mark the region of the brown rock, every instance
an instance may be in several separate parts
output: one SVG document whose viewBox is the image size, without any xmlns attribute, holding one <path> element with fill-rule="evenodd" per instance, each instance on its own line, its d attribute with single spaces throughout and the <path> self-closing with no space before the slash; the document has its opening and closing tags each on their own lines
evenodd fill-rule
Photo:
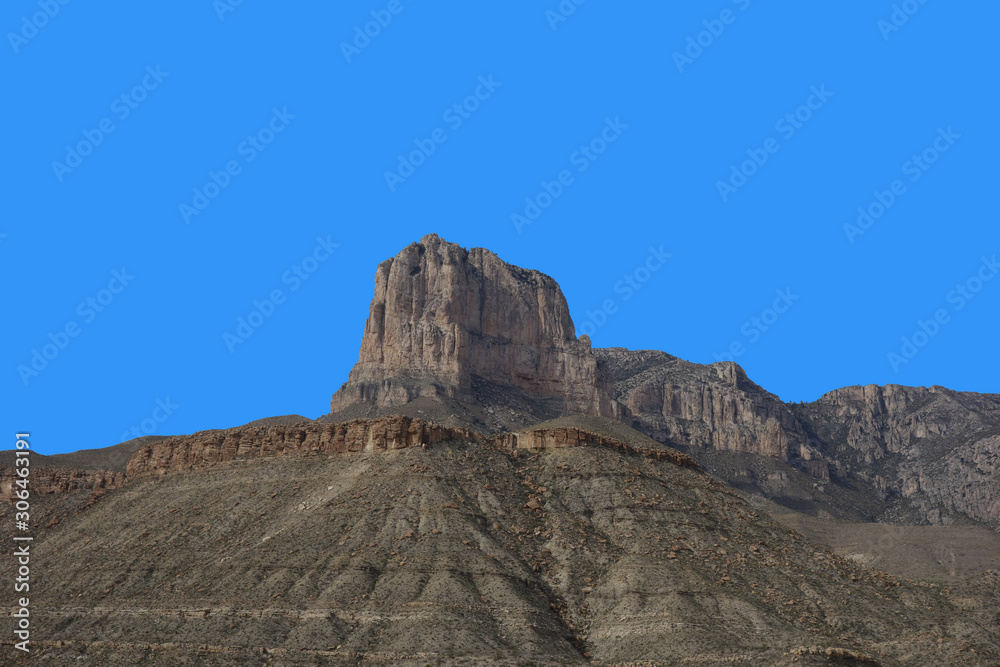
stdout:
<svg viewBox="0 0 1000 667">
<path fill-rule="evenodd" d="M 374 293 L 358 360 L 347 381 L 330 401 L 333 414 L 361 402 L 372 402 L 380 408 L 401 406 L 417 397 L 440 396 L 472 404 L 480 401 L 474 381 L 501 388 L 513 388 L 548 402 L 552 408 L 562 413 L 579 412 L 611 416 L 616 414 L 608 383 L 603 379 L 588 341 L 577 340 L 567 304 L 558 284 L 546 274 L 509 265 L 488 250 L 477 248 L 466 250 L 431 233 L 378 266 Z"/>
<path fill-rule="evenodd" d="M 67 468 L 52 468 L 40 467 L 31 469 L 30 478 L 30 490 L 32 495 L 49 494 L 60 494 L 80 490 L 92 490 L 95 495 L 100 495 L 121 485 L 126 477 L 125 473 L 113 471 L 79 470 Z M 16 476 L 13 469 L 0 467 L 0 500 L 15 500 L 14 492 L 17 488 L 15 484 Z"/>
<path fill-rule="evenodd" d="M 338 423 L 309 421 L 296 424 L 248 425 L 231 429 L 199 432 L 189 436 L 173 436 L 145 446 L 128 461 L 127 474 L 129 478 L 150 474 L 159 474 L 219 463 L 243 457 L 332 455 L 418 447 L 425 443 L 434 443 L 457 438 L 470 441 L 482 440 L 482 436 L 467 429 L 446 427 L 403 416 L 393 416 L 375 419 L 360 419 Z"/>
</svg>

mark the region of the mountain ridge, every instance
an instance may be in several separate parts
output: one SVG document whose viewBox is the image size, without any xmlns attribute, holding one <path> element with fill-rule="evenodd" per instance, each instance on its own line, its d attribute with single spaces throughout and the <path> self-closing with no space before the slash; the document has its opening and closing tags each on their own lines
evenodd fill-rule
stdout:
<svg viewBox="0 0 1000 667">
<path fill-rule="evenodd" d="M 1000 396 L 894 385 L 839 388 L 810 403 L 786 403 L 751 380 L 734 361 L 697 365 L 661 351 L 595 347 L 575 335 L 566 300 L 551 277 L 505 263 L 488 250 L 466 250 L 430 234 L 380 265 L 357 364 L 331 399 L 331 412 L 314 420 L 292 415 L 262 418 L 237 427 L 139 439 L 101 450 L 39 458 L 32 501 L 32 566 L 45 573 L 46 586 L 33 595 L 33 614 L 55 620 L 37 650 L 58 662 L 84 657 L 101 664 L 339 665 L 620 664 L 674 665 L 689 662 L 874 665 L 991 664 L 1000 659 L 1000 580 L 983 526 L 1000 529 Z M 975 554 L 963 554 L 913 543 L 928 540 L 977 540 Z M 12 538 L 14 522 L 0 518 L 0 533 Z M 47 467 L 53 462 L 106 468 Z"/>
</svg>

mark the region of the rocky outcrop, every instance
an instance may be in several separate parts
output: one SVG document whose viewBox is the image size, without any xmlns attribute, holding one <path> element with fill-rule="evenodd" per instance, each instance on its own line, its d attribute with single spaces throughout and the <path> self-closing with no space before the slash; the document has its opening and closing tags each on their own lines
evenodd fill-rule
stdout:
<svg viewBox="0 0 1000 667">
<path fill-rule="evenodd" d="M 1000 527 L 1000 395 L 957 392 L 940 387 L 868 386 L 848 387 L 829 392 L 813 403 L 793 407 L 801 420 L 812 432 L 824 455 L 851 477 L 871 485 L 885 497 L 902 497 L 920 512 L 922 519 L 930 523 L 949 523 L 957 513 Z"/>
<path fill-rule="evenodd" d="M 170 437 L 139 450 L 128 463 L 126 475 L 130 478 L 195 468 L 241 458 L 328 455 L 390 450 L 424 446 L 455 438 L 476 442 L 483 437 L 467 429 L 446 427 L 403 416 L 395 416 L 369 420 L 361 419 L 338 423 L 305 422 L 297 424 L 248 425 L 231 429 L 206 431 L 187 436 Z"/>
<path fill-rule="evenodd" d="M 818 453 L 810 447 L 808 437 L 795 416 L 784 403 L 749 380 L 741 367 L 733 362 L 720 362 L 707 366 L 695 364 L 656 351 L 632 351 L 619 348 L 594 350 L 613 378 L 616 398 L 630 419 L 658 440 L 683 446 L 750 453 L 786 460 L 793 458 L 818 459 Z M 811 466 L 822 475 L 828 473 L 818 461 Z"/>
<path fill-rule="evenodd" d="M 100 495 L 111 489 L 117 488 L 124 482 L 125 476 L 121 471 L 80 470 L 65 468 L 54 468 L 40 467 L 31 469 L 28 489 L 31 495 L 61 494 L 70 492 L 91 490 L 94 495 Z M 14 481 L 19 478 L 14 474 L 14 469 L 0 467 L 0 500 L 14 500 L 17 487 Z"/>
<path fill-rule="evenodd" d="M 615 438 L 610 438 L 584 429 L 572 427 L 531 429 L 522 431 L 502 434 L 494 437 L 492 441 L 498 448 L 512 453 L 521 450 L 539 450 L 575 447 L 587 445 L 609 447 L 637 455 L 671 462 L 681 467 L 698 468 L 697 462 L 692 458 L 679 452 L 667 449 L 654 449 L 635 446 Z"/>
<path fill-rule="evenodd" d="M 332 414 L 364 401 L 383 407 L 399 407 L 418 397 L 440 396 L 468 403 L 477 403 L 476 382 L 514 388 L 562 413 L 615 414 L 608 382 L 603 377 L 587 340 L 577 340 L 567 304 L 558 284 L 546 274 L 509 265 L 483 248 L 464 249 L 430 234 L 404 249 L 397 256 L 380 264 L 375 275 L 375 288 L 357 362 L 348 380 L 331 399 Z"/>
<path fill-rule="evenodd" d="M 536 420 L 575 413 L 615 417 L 640 428 L 665 443 L 750 453 L 782 459 L 804 458 L 820 478 L 830 476 L 787 406 L 748 380 L 740 366 L 728 362 L 702 367 L 656 351 L 591 350 L 588 338 L 576 339 L 568 307 L 559 286 L 547 275 L 511 266 L 481 247 L 467 250 L 430 234 L 380 265 L 358 361 L 347 382 L 331 399 L 333 415 L 365 403 L 389 410 L 429 396 L 482 406 L 491 414 L 516 402 L 523 413 L 525 402 L 546 405 L 549 409 L 535 412 Z M 511 389 L 522 393 L 530 401 L 511 399 Z"/>
</svg>

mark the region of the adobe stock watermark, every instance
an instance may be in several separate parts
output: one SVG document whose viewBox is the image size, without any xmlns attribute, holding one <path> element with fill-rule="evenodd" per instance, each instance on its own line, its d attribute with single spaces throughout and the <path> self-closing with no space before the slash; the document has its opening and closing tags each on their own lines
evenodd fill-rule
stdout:
<svg viewBox="0 0 1000 667">
<path fill-rule="evenodd" d="M 233 159 L 226 162 L 218 172 L 210 170 L 207 175 L 208 180 L 200 187 L 192 188 L 193 195 L 190 203 L 182 202 L 179 206 L 179 212 L 185 224 L 190 224 L 192 216 L 200 215 L 231 183 L 233 178 L 241 174 L 243 169 L 239 160 Z M 280 110 L 276 107 L 272 108 L 272 116 L 265 126 L 248 136 L 236 146 L 235 150 L 244 160 L 246 164 L 251 163 L 275 140 L 276 136 L 285 130 L 296 115 L 289 113 L 286 106 Z"/>
<path fill-rule="evenodd" d="M 416 172 L 437 149 L 439 145 L 445 143 L 449 138 L 447 132 L 439 127 L 430 132 L 429 138 L 414 140 L 415 150 L 410 151 L 407 155 L 399 154 L 397 166 L 394 171 L 385 170 L 384 177 L 391 192 L 395 192 L 397 187 Z M 445 109 L 441 118 L 454 131 L 458 130 L 484 102 L 490 98 L 503 83 L 493 80 L 493 74 L 478 77 L 478 84 L 470 95 Z"/>
<path fill-rule="evenodd" d="M 558 5 L 555 10 L 549 9 L 545 11 L 544 17 L 548 22 L 552 31 L 556 31 L 560 24 L 566 21 L 574 14 L 578 7 L 584 4 L 587 0 L 562 0 Z"/>
<path fill-rule="evenodd" d="M 282 289 L 276 288 L 271 291 L 265 300 L 252 300 L 253 309 L 245 316 L 236 317 L 236 326 L 233 333 L 226 331 L 222 334 L 223 341 L 231 355 L 235 352 L 237 346 L 246 342 L 260 326 L 274 314 L 277 306 L 283 305 L 288 297 Z M 281 283 L 289 286 L 289 293 L 295 292 L 329 259 L 340 244 L 333 242 L 328 234 L 327 238 L 316 237 L 316 245 L 310 253 L 283 273 L 281 277 Z"/>
<path fill-rule="evenodd" d="M 770 137 L 763 142 L 762 148 L 750 148 L 745 151 L 749 159 L 743 161 L 739 166 L 732 164 L 729 180 L 716 182 L 717 189 L 724 203 L 743 186 L 768 162 L 770 156 L 778 152 L 781 146 L 777 139 Z M 824 83 L 818 87 L 811 86 L 809 95 L 804 103 L 792 111 L 783 115 L 775 122 L 774 127 L 786 141 L 791 139 L 827 102 L 835 94 L 827 90 Z"/>
<path fill-rule="evenodd" d="M 769 331 L 788 310 L 800 299 L 800 295 L 793 294 L 791 287 L 774 291 L 776 296 L 770 307 L 766 308 L 742 324 L 739 331 L 745 339 L 739 338 L 732 341 L 723 353 L 713 352 L 713 358 L 717 361 L 734 361 L 745 353 L 749 345 L 756 343 L 765 332 Z"/>
<path fill-rule="evenodd" d="M 105 117 L 98 122 L 95 128 L 82 130 L 83 139 L 72 145 L 65 145 L 66 152 L 63 162 L 53 161 L 51 165 L 58 182 L 62 183 L 65 176 L 81 165 L 84 159 L 93 153 L 96 147 L 100 145 L 108 135 L 115 131 L 116 127 L 111 117 Z M 155 68 L 149 66 L 145 67 L 146 74 L 139 83 L 130 90 L 116 97 L 110 104 L 110 110 L 120 121 L 124 121 L 143 102 L 148 98 L 149 93 L 158 88 L 165 78 L 169 77 L 169 72 L 163 72 L 158 64 Z"/>
<path fill-rule="evenodd" d="M 946 303 L 952 305 L 951 312 L 946 308 L 937 308 L 928 320 L 917 319 L 914 333 L 901 337 L 901 344 L 898 350 L 887 352 L 887 359 L 894 372 L 899 372 L 901 367 L 909 363 L 940 332 L 941 328 L 951 321 L 952 314 L 963 310 L 976 296 L 1000 271 L 1000 265 L 995 254 L 991 258 L 981 257 L 981 263 L 975 273 L 963 282 L 958 284 L 945 295 Z"/>
<path fill-rule="evenodd" d="M 213 8 L 215 11 L 220 22 L 224 22 L 226 15 L 235 11 L 237 7 L 243 3 L 243 0 L 213 0 Z"/>
<path fill-rule="evenodd" d="M 857 208 L 858 215 L 854 224 L 844 223 L 843 228 L 848 241 L 853 245 L 857 237 L 862 235 L 874 225 L 908 190 L 902 179 L 894 179 L 886 191 L 874 190 L 873 199 L 869 204 Z M 931 144 L 920 153 L 913 155 L 900 167 L 904 176 L 909 176 L 910 182 L 916 182 L 938 161 L 942 154 L 949 150 L 961 136 L 953 131 L 951 125 L 947 129 L 937 128 L 938 135 Z"/>
<path fill-rule="evenodd" d="M 131 439 L 156 434 L 160 424 L 164 423 L 181 406 L 172 402 L 169 396 L 163 399 L 156 399 L 154 408 L 148 417 L 143 418 L 138 424 L 133 425 L 121 434 L 120 442 L 124 442 Z"/>
<path fill-rule="evenodd" d="M 657 248 L 650 246 L 647 258 L 632 271 L 624 274 L 622 278 L 614 283 L 613 288 L 614 293 L 622 295 L 622 302 L 628 302 L 665 264 L 667 260 L 672 257 L 672 253 L 665 252 L 662 245 Z M 589 310 L 585 311 L 587 321 L 582 324 L 577 332 L 578 339 L 582 335 L 592 336 L 596 331 L 607 323 L 609 317 L 619 311 L 619 305 L 616 298 L 609 298 L 604 300 L 598 308 L 593 311 Z"/>
<path fill-rule="evenodd" d="M 727 26 L 734 23 L 738 15 L 732 9 L 726 8 L 720 12 L 718 18 L 707 19 L 702 22 L 704 29 L 693 36 L 688 35 L 686 40 L 687 44 L 683 52 L 675 51 L 672 55 L 674 63 L 679 73 L 683 74 L 686 67 L 694 63 L 725 31 Z M 749 8 L 752 0 L 730 0 L 737 6 L 740 11 L 744 11 Z"/>
<path fill-rule="evenodd" d="M 892 33 L 899 31 L 920 9 L 929 0 L 904 0 L 901 4 L 892 4 L 892 11 L 889 16 L 888 20 L 880 19 L 876 25 L 882 35 L 885 42 L 888 42 Z"/>
<path fill-rule="evenodd" d="M 19 364 L 16 369 L 24 385 L 28 386 L 32 379 L 39 376 L 68 346 L 71 340 L 82 333 L 81 325 L 75 319 L 71 319 L 56 332 L 47 334 L 48 341 L 39 348 L 31 348 L 29 364 Z M 98 315 L 110 306 L 116 298 L 135 278 L 124 266 L 121 270 L 113 270 L 106 287 L 99 290 L 79 303 L 75 313 L 81 318 L 84 325 L 92 323 Z"/>
<path fill-rule="evenodd" d="M 358 55 L 371 44 L 372 40 L 379 36 L 384 28 L 389 26 L 394 17 L 403 12 L 405 6 L 401 0 L 390 0 L 384 9 L 373 10 L 369 12 L 373 19 L 362 26 L 354 26 L 354 37 L 350 43 L 343 41 L 338 45 L 348 64 L 352 63 L 352 58 Z"/>
<path fill-rule="evenodd" d="M 19 53 L 21 48 L 37 35 L 41 29 L 48 25 L 51 20 L 60 12 L 62 6 L 69 4 L 70 0 L 38 0 L 39 11 L 33 13 L 30 17 L 26 15 L 21 17 L 21 27 L 17 33 L 11 31 L 7 33 L 8 40 L 15 54 Z"/>
<path fill-rule="evenodd" d="M 14 477 L 11 484 L 11 492 L 16 502 L 11 503 L 14 510 L 14 527 L 21 532 L 29 531 L 31 526 L 31 497 L 30 462 L 31 458 L 30 432 L 15 433 L 16 441 L 15 457 L 12 470 Z M 14 534 L 13 540 L 17 548 L 12 550 L 12 567 L 16 565 L 13 590 L 17 593 L 30 593 L 31 572 L 30 557 L 30 546 L 34 536 Z M 10 617 L 16 620 L 14 635 L 20 641 L 13 644 L 14 648 L 28 653 L 31 633 L 30 598 L 22 597 L 17 600 L 17 610 L 10 613 Z"/>
<path fill-rule="evenodd" d="M 535 195 L 524 197 L 525 206 L 522 211 L 512 213 L 510 218 L 518 234 L 523 233 L 523 228 L 531 224 L 540 217 L 543 211 L 551 206 L 576 179 L 570 169 L 564 169 L 557 173 L 552 181 L 540 180 L 540 189 Z M 614 118 L 606 117 L 604 126 L 598 135 L 572 152 L 568 158 L 571 165 L 576 168 L 577 173 L 583 173 L 616 141 L 629 126 L 621 121 L 620 116 Z"/>
</svg>

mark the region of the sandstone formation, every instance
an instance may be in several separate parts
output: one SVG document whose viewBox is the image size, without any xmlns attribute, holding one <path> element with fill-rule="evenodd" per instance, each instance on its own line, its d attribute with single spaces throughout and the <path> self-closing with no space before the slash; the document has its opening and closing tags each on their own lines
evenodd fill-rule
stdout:
<svg viewBox="0 0 1000 667">
<path fill-rule="evenodd" d="M 129 478 L 195 468 L 240 458 L 329 455 L 390 450 L 424 446 L 448 439 L 480 440 L 482 436 L 467 429 L 449 428 L 402 416 L 369 420 L 356 420 L 340 423 L 303 422 L 298 424 L 251 424 L 231 429 L 206 431 L 187 436 L 169 437 L 138 451 L 128 463 L 127 474 Z"/>
<path fill-rule="evenodd" d="M 662 446 L 654 448 L 636 446 L 621 439 L 606 436 L 578 427 L 544 427 L 490 437 L 464 428 L 451 428 L 402 415 L 373 419 L 359 419 L 337 423 L 311 422 L 268 424 L 253 423 L 231 429 L 200 432 L 192 435 L 167 437 L 138 451 L 128 463 L 127 474 L 129 479 L 195 469 L 234 460 L 264 457 L 303 457 L 321 455 L 331 456 L 367 452 L 375 452 L 427 446 L 448 440 L 488 443 L 511 454 L 519 450 L 541 450 L 590 445 L 615 448 L 633 454 L 671 462 L 684 467 L 698 468 L 694 459 L 674 450 Z M 126 475 L 113 473 L 113 486 L 119 486 Z M 68 491 L 81 487 L 64 484 L 61 490 Z M 86 472 L 66 471 L 77 472 L 77 477 L 86 478 Z"/>
<path fill-rule="evenodd" d="M 706 471 L 740 488 L 806 511 L 829 513 L 846 520 L 942 524 L 977 521 L 1000 527 L 1000 396 L 955 392 L 939 387 L 849 387 L 833 391 L 810 404 L 787 404 L 751 381 L 737 363 L 694 364 L 657 350 L 591 349 L 589 338 L 576 339 L 567 303 L 556 281 L 544 274 L 509 265 L 485 249 L 466 250 L 430 234 L 377 267 L 375 289 L 357 363 L 331 402 L 332 415 L 314 423 L 293 416 L 180 438 L 154 439 L 118 445 L 111 462 L 130 455 L 129 476 L 189 468 L 239 457 L 328 454 L 419 445 L 459 434 L 510 432 L 508 439 L 534 445 L 524 426 L 574 413 L 612 417 L 697 460 Z M 546 438 L 587 436 L 547 432 Z"/>
<path fill-rule="evenodd" d="M 399 407 L 418 397 L 440 396 L 476 404 L 479 383 L 516 389 L 562 413 L 614 414 L 607 383 L 602 377 L 587 340 L 577 340 L 565 298 L 556 282 L 546 274 L 509 265 L 483 248 L 464 249 L 431 234 L 404 249 L 397 256 L 380 264 L 375 275 L 375 293 L 362 339 L 359 358 L 346 383 L 331 399 L 332 414 L 359 402 L 370 402 L 380 407 Z"/>
<path fill-rule="evenodd" d="M 556 449 L 589 445 L 618 449 L 632 454 L 670 462 L 683 467 L 698 468 L 697 461 L 679 452 L 664 448 L 653 449 L 634 446 L 619 439 L 611 438 L 578 427 L 560 427 L 558 428 L 538 428 L 498 435 L 493 438 L 494 444 L 503 450 L 511 453 L 522 450 L 539 450 Z"/>
<path fill-rule="evenodd" d="M 51 494 L 62 494 L 89 489 L 95 495 L 100 495 L 111 489 L 117 488 L 124 482 L 125 476 L 122 472 L 116 471 L 79 470 L 67 468 L 54 468 L 40 467 L 31 469 L 29 480 L 29 491 L 32 496 Z M 12 468 L 0 467 L 0 500 L 15 500 L 14 492 L 19 488 L 14 484 L 17 477 Z"/>
</svg>

